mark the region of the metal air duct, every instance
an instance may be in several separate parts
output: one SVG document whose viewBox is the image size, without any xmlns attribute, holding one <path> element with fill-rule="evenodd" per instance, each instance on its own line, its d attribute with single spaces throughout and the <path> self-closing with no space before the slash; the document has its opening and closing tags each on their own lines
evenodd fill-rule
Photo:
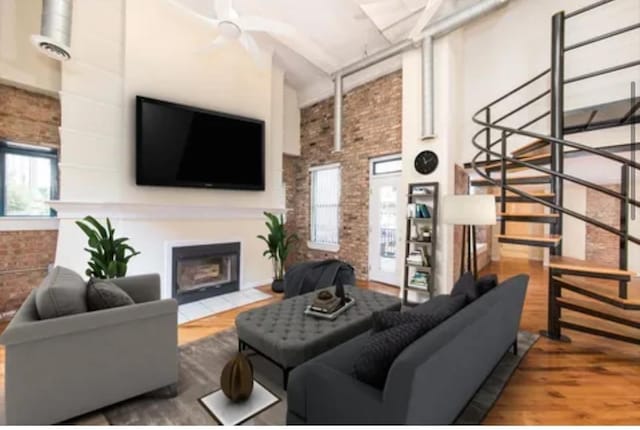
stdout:
<svg viewBox="0 0 640 430">
<path fill-rule="evenodd" d="M 37 49 L 46 55 L 58 61 L 65 61 L 71 59 L 71 52 L 70 48 L 71 40 L 71 34 L 72 12 L 73 9 L 72 0 L 43 0 L 42 4 L 41 29 L 40 34 L 32 35 L 31 41 Z"/>
</svg>

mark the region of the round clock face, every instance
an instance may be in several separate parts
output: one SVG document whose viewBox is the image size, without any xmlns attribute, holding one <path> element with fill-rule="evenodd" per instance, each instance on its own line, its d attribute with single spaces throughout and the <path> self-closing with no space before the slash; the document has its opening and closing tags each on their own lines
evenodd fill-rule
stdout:
<svg viewBox="0 0 640 430">
<path fill-rule="evenodd" d="M 416 171 L 422 174 L 430 174 L 434 172 L 438 165 L 438 157 L 433 151 L 425 150 L 418 154 L 415 159 L 414 164 Z"/>
</svg>

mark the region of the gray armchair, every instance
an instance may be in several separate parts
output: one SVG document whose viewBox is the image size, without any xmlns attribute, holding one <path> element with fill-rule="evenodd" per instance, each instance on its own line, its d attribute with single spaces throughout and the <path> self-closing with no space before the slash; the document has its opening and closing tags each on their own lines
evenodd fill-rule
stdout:
<svg viewBox="0 0 640 430">
<path fill-rule="evenodd" d="M 5 386 L 6 424 L 54 424 L 90 412 L 103 407 L 178 382 L 177 330 L 177 304 L 175 300 L 160 300 L 160 278 L 156 275 L 143 275 L 112 280 L 135 300 L 135 305 L 85 313 L 39 321 L 35 303 L 35 289 L 29 296 L 0 338 L 0 343 L 6 347 Z"/>
</svg>

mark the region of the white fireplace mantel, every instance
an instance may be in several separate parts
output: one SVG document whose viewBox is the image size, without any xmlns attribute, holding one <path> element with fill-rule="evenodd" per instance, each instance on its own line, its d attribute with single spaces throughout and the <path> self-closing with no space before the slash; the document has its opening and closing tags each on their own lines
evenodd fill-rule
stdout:
<svg viewBox="0 0 640 430">
<path fill-rule="evenodd" d="M 152 220 L 185 219 L 191 220 L 198 219 L 264 219 L 264 211 L 276 214 L 285 214 L 285 208 L 266 208 L 194 205 L 133 203 L 62 201 L 48 201 L 51 208 L 57 211 L 57 219 L 81 219 L 88 215 L 98 218 L 108 217 L 115 220 Z"/>
</svg>

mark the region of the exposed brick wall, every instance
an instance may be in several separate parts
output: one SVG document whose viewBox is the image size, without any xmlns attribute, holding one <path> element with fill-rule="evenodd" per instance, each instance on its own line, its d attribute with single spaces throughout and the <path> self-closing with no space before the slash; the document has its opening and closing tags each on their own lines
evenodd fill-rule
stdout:
<svg viewBox="0 0 640 430">
<path fill-rule="evenodd" d="M 619 261 L 619 238 L 614 235 L 587 223 L 586 228 L 586 259 L 613 267 L 618 267 Z M 619 214 L 620 214 L 619 200 L 595 190 L 588 189 L 586 199 L 586 215 L 616 228 L 620 226 Z M 620 185 L 605 185 L 605 187 L 618 192 L 620 191 Z"/>
<path fill-rule="evenodd" d="M 58 231 L 5 231 L 0 233 L 0 311 L 4 314 L 9 311 L 17 309 L 33 288 L 37 287 L 46 274 L 48 265 L 54 263 Z"/>
<path fill-rule="evenodd" d="M 46 274 L 46 267 L 54 262 L 58 231 L 0 231 L 0 318 L 18 308 L 32 289 L 37 287 Z M 58 129 L 60 125 L 60 103 L 55 98 L 0 84 L 0 140 L 59 148 L 60 144 Z"/>
<path fill-rule="evenodd" d="M 296 206 L 297 190 L 296 180 L 300 164 L 300 157 L 286 154 L 283 155 L 283 181 L 285 186 L 286 204 L 287 212 L 285 216 L 285 226 L 287 233 L 299 233 L 297 226 L 297 219 L 294 212 Z M 296 243 L 290 253 L 285 265 L 285 267 L 289 267 L 297 261 L 297 249 L 300 245 L 300 243 Z"/>
<path fill-rule="evenodd" d="M 59 100 L 48 96 L 5 85 L 0 84 L 0 139 L 37 145 L 59 147 L 60 141 L 58 130 L 60 123 L 60 107 Z"/>
<path fill-rule="evenodd" d="M 284 178 L 287 190 L 287 207 L 291 215 L 290 225 L 295 227 L 300 239 L 296 255 L 297 262 L 314 259 L 339 258 L 354 265 L 358 279 L 368 279 L 369 159 L 376 157 L 401 152 L 402 106 L 402 73 L 398 71 L 356 88 L 345 95 L 343 107 L 343 147 L 341 152 L 333 152 L 333 97 L 303 109 L 301 113 L 301 157 L 285 157 Z M 330 253 L 309 249 L 306 245 L 309 235 L 309 200 L 310 184 L 309 167 L 338 162 L 342 168 L 341 208 L 340 219 L 340 249 L 338 253 Z"/>
</svg>

